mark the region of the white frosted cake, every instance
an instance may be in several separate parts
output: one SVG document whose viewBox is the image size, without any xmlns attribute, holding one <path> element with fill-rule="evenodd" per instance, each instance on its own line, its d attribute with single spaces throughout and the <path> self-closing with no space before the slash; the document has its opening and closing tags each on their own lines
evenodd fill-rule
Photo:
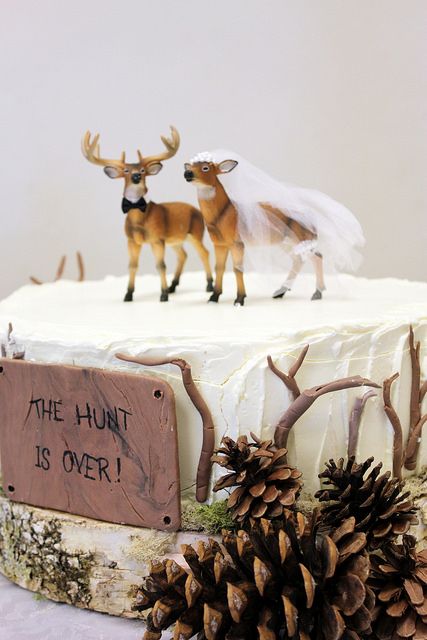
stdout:
<svg viewBox="0 0 427 640">
<path fill-rule="evenodd" d="M 323 300 L 310 303 L 311 277 L 302 275 L 296 289 L 284 300 L 271 300 L 269 291 L 255 275 L 247 274 L 248 299 L 245 308 L 232 306 L 233 274 L 227 274 L 221 304 L 206 304 L 203 273 L 185 273 L 178 292 L 165 305 L 158 302 L 158 276 L 144 276 L 138 279 L 136 300 L 131 304 L 121 302 L 127 278 L 108 277 L 101 281 L 72 282 L 63 280 L 41 286 L 24 286 L 0 303 L 1 341 L 5 341 L 9 321 L 13 325 L 15 341 L 25 349 L 25 360 L 41 363 L 57 363 L 136 372 L 146 372 L 165 380 L 172 386 L 176 399 L 181 489 L 184 495 L 194 496 L 194 486 L 202 442 L 201 419 L 185 392 L 179 371 L 171 365 L 146 367 L 117 360 L 115 354 L 121 352 L 134 356 L 183 358 L 191 365 L 194 379 L 213 416 L 216 445 L 225 434 L 235 438 L 251 432 L 264 439 L 273 438 L 275 426 L 291 401 L 290 393 L 268 367 L 267 355 L 281 371 L 288 371 L 305 345 L 311 346 L 296 379 L 301 390 L 348 376 L 361 375 L 379 384 L 396 372 L 401 373 L 392 390 L 393 404 L 401 418 L 406 440 L 408 426 L 411 368 L 408 341 L 409 325 L 413 326 L 416 340 L 421 342 L 420 358 L 422 372 L 427 375 L 427 284 L 389 278 L 376 280 L 347 276 L 331 277 Z M 354 401 L 364 391 L 356 388 L 324 395 L 303 415 L 292 430 L 288 443 L 289 460 L 304 473 L 304 490 L 314 492 L 319 486 L 318 475 L 327 459 L 346 456 L 350 415 Z M 381 389 L 377 389 L 377 396 L 367 402 L 360 427 L 356 457 L 363 459 L 373 456 L 391 470 L 393 447 L 393 430 L 384 412 Z M 423 440 L 419 452 L 417 470 L 427 463 L 427 439 Z M 213 481 L 221 472 L 220 467 L 213 467 Z M 208 498 L 214 498 L 211 481 Z"/>
</svg>

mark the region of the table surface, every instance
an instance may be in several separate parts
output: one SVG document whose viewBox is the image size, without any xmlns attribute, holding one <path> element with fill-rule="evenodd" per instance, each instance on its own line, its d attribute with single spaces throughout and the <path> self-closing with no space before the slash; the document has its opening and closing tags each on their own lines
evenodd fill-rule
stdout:
<svg viewBox="0 0 427 640">
<path fill-rule="evenodd" d="M 64 640 L 129 640 L 141 640 L 145 628 L 141 621 L 125 619 L 76 608 L 69 605 L 56 603 L 46 599 L 40 599 L 33 593 L 17 586 L 0 574 L 0 640 L 58 640 L 64 636 Z M 164 639 L 168 640 L 172 637 L 170 633 L 164 633 Z"/>
</svg>

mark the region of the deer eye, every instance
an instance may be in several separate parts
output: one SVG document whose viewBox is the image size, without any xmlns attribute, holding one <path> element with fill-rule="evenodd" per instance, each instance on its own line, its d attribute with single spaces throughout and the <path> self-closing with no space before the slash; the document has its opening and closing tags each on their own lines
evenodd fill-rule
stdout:
<svg viewBox="0 0 427 640">
<path fill-rule="evenodd" d="M 145 169 L 144 168 L 140 168 L 140 170 L 139 170 L 141 174 L 144 174 L 145 173 Z"/>
<path fill-rule="evenodd" d="M 127 174 L 129 173 L 129 169 L 125 168 L 127 169 L 124 169 L 124 173 Z"/>
<path fill-rule="evenodd" d="M 203 165 L 205 166 L 201 166 L 203 167 L 201 168 L 203 172 L 208 172 L 210 169 L 209 165 Z"/>
</svg>

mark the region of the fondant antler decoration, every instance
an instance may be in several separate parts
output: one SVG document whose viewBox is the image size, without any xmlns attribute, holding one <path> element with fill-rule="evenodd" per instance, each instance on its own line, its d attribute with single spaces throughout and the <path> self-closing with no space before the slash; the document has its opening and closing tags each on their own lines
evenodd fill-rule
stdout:
<svg viewBox="0 0 427 640">
<path fill-rule="evenodd" d="M 393 475 L 400 480 L 402 477 L 402 468 L 404 460 L 403 447 L 403 432 L 400 419 L 391 402 L 391 388 L 394 381 L 399 377 L 399 373 L 395 373 L 394 375 L 384 381 L 383 386 L 383 395 L 384 409 L 390 421 L 394 432 L 393 451 Z"/>
<path fill-rule="evenodd" d="M 198 502 L 204 502 L 207 498 L 209 482 L 211 473 L 212 463 L 211 458 L 214 452 L 215 440 L 215 435 L 213 419 L 208 406 L 196 386 L 193 379 L 191 371 L 191 367 L 186 360 L 179 358 L 168 358 L 162 359 L 135 357 L 122 353 L 118 353 L 115 357 L 121 360 L 138 364 L 145 366 L 156 366 L 168 364 L 176 365 L 180 368 L 184 387 L 188 395 L 201 417 L 203 428 L 203 438 L 202 449 L 199 461 L 196 479 L 196 498 Z"/>
<path fill-rule="evenodd" d="M 84 281 L 85 277 L 85 271 L 84 264 L 82 256 L 80 252 L 76 252 L 77 263 L 78 267 L 78 274 L 77 281 L 79 282 Z M 53 281 L 55 282 L 62 278 L 63 273 L 65 268 L 66 261 L 66 257 L 65 255 L 61 257 L 54 280 Z M 43 281 L 35 277 L 30 276 L 31 283 L 38 285 L 42 285 Z"/>
<path fill-rule="evenodd" d="M 422 411 L 422 404 L 427 391 L 427 379 L 421 384 L 420 347 L 420 342 L 415 343 L 413 327 L 410 325 L 409 340 L 412 374 L 411 386 L 410 409 L 410 424 L 404 464 L 408 470 L 413 470 L 416 466 L 423 425 L 427 420 L 427 411 L 423 416 Z"/>
<path fill-rule="evenodd" d="M 396 477 L 401 478 L 403 465 L 407 470 L 414 470 L 416 467 L 423 426 L 427 421 L 427 412 L 422 415 L 422 405 L 427 392 L 427 380 L 421 383 L 420 348 L 420 342 L 415 342 L 413 329 L 410 325 L 409 334 L 409 347 L 412 371 L 410 401 L 410 421 L 406 449 L 403 445 L 403 431 L 400 419 L 391 401 L 391 388 L 394 381 L 399 377 L 399 372 L 384 381 L 383 390 L 384 409 L 394 430 L 393 471 Z"/>
<path fill-rule="evenodd" d="M 349 421 L 349 433 L 347 454 L 348 458 L 352 457 L 356 457 L 356 453 L 361 419 L 367 401 L 371 398 L 376 396 L 376 393 L 371 389 L 362 396 L 357 398 L 355 400 Z"/>
<path fill-rule="evenodd" d="M 287 374 L 281 371 L 274 365 L 270 356 L 268 356 L 268 366 L 284 383 L 291 392 L 293 396 L 292 402 L 280 419 L 276 427 L 274 437 L 276 446 L 282 448 L 286 448 L 290 431 L 297 421 L 310 407 L 314 403 L 316 399 L 325 394 L 335 391 L 364 386 L 368 386 L 380 389 L 380 385 L 366 378 L 358 376 L 354 376 L 343 378 L 319 385 L 301 392 L 295 378 L 295 376 L 302 364 L 308 351 L 309 346 L 307 344 Z"/>
<path fill-rule="evenodd" d="M 0 348 L 0 352 L 2 357 L 10 357 L 13 359 L 23 359 L 25 356 L 25 350 L 18 351 L 14 351 L 13 347 L 17 346 L 15 341 L 12 337 L 13 329 L 12 323 L 9 322 L 8 328 L 7 339 L 7 347 L 2 343 Z"/>
</svg>

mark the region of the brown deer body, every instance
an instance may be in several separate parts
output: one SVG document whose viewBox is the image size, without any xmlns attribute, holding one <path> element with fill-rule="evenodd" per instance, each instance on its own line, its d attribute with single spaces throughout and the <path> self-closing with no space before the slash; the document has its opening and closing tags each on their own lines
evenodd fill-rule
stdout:
<svg viewBox="0 0 427 640">
<path fill-rule="evenodd" d="M 194 182 L 197 187 L 199 205 L 215 249 L 216 263 L 215 269 L 216 273 L 214 289 L 209 301 L 217 302 L 222 292 L 223 277 L 228 254 L 231 254 L 237 285 L 237 295 L 234 304 L 243 306 L 246 295 L 243 272 L 244 244 L 239 233 L 238 212 L 228 196 L 222 184 L 218 178 L 218 174 L 231 172 L 238 163 L 234 160 L 228 160 L 218 163 L 202 160 L 185 164 L 184 178 L 189 182 Z M 303 226 L 280 210 L 266 203 L 259 203 L 266 216 L 272 220 L 271 243 L 280 243 L 289 238 L 293 244 L 316 241 L 316 234 Z M 295 252 L 292 256 L 292 265 L 286 283 L 274 294 L 275 298 L 282 297 L 291 287 L 303 264 L 303 257 Z M 316 272 L 316 290 L 311 299 L 321 299 L 324 288 L 322 256 L 317 252 L 312 254 Z M 279 220 L 280 225 L 274 225 L 274 219 Z M 279 227 L 284 232 L 279 232 Z"/>
<path fill-rule="evenodd" d="M 128 240 L 129 262 L 129 279 L 124 301 L 132 301 L 135 288 L 135 281 L 142 246 L 145 242 L 150 245 L 156 260 L 156 265 L 161 281 L 161 292 L 160 301 L 168 301 L 168 293 L 173 293 L 178 286 L 187 256 L 182 244 L 187 238 L 197 251 L 203 263 L 207 280 L 207 290 L 212 291 L 212 274 L 209 262 L 209 253 L 203 243 L 204 223 L 200 210 L 189 204 L 177 202 L 159 204 L 144 200 L 147 193 L 146 176 L 155 175 L 162 169 L 161 161 L 173 157 L 179 148 L 179 135 L 175 128 L 171 127 L 171 138 L 161 137 L 167 151 L 154 156 L 144 157 L 138 149 L 138 163 L 126 163 L 124 151 L 119 161 L 101 158 L 98 144 L 99 135 L 94 136 L 92 141 L 89 131 L 85 135 L 82 142 L 83 155 L 91 162 L 104 167 L 104 171 L 109 178 L 123 178 L 125 182 L 122 204 L 122 211 L 126 214 L 125 231 Z M 165 245 L 170 245 L 177 253 L 177 265 L 171 285 L 168 286 L 166 276 Z"/>
</svg>

